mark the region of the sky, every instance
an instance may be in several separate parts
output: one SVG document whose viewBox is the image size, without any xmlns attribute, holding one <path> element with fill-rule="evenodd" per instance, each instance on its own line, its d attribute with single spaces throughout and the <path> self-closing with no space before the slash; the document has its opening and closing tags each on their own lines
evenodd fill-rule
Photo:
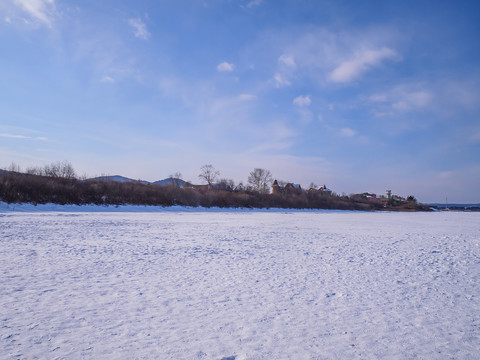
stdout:
<svg viewBox="0 0 480 360">
<path fill-rule="evenodd" d="M 413 195 L 421 202 L 480 203 L 480 4 L 476 1 L 431 1 L 215 0 L 154 0 L 130 1 L 108 0 L 0 0 L 0 168 L 7 168 L 13 162 L 23 169 L 68 160 L 81 176 L 118 175 L 155 182 L 180 171 L 184 179 L 198 184 L 201 165 L 212 164 L 220 173 L 220 177 L 246 183 L 253 168 L 267 168 L 276 179 L 295 183 L 325 185 L 341 195 L 367 191 L 383 195 L 387 189 L 401 196 Z"/>
</svg>

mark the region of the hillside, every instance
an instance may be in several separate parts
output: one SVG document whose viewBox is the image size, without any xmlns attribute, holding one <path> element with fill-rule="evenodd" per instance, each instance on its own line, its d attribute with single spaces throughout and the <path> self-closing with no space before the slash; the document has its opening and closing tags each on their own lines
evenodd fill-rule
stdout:
<svg viewBox="0 0 480 360">
<path fill-rule="evenodd" d="M 365 210 L 422 211 L 429 210 L 429 207 L 413 202 L 390 202 L 386 207 L 381 204 L 372 202 L 362 197 L 339 196 L 334 194 L 308 191 L 295 193 L 275 194 L 263 194 L 250 190 L 232 191 L 223 190 L 213 186 L 193 186 L 189 184 L 183 187 L 171 184 L 161 186 L 134 180 L 130 181 L 123 177 L 116 176 L 109 179 L 105 177 L 84 181 L 71 178 L 53 177 L 12 172 L 7 172 L 0 173 L 0 200 L 9 203 L 25 203 L 42 204 L 46 203 L 65 204 L 89 204 L 112 205 L 128 204 L 166 206 L 178 205 L 187 206 L 217 207 L 271 208 L 322 209 Z"/>
<path fill-rule="evenodd" d="M 137 180 L 118 175 L 114 175 L 112 176 L 103 176 L 92 178 L 86 179 L 86 181 L 102 181 L 106 182 L 111 181 L 123 183 L 127 182 L 140 183 L 145 184 L 149 184 L 149 182 L 144 180 Z"/>
</svg>

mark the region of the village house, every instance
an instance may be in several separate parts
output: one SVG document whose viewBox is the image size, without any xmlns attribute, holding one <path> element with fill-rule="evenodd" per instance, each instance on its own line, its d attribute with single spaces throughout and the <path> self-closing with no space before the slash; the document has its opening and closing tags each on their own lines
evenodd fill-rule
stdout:
<svg viewBox="0 0 480 360">
<path fill-rule="evenodd" d="M 326 187 L 325 183 L 324 185 L 319 188 L 318 191 L 320 191 L 326 194 L 330 195 L 332 194 L 332 190 Z"/>
<path fill-rule="evenodd" d="M 276 179 L 275 179 L 272 185 L 272 194 L 287 194 L 300 193 L 303 191 L 300 185 L 301 184 L 288 183 L 284 186 L 281 186 Z"/>
<path fill-rule="evenodd" d="M 279 184 L 280 183 L 276 180 L 275 180 L 272 185 L 272 194 L 297 194 L 305 192 L 306 191 L 302 189 L 300 184 L 291 183 L 287 183 L 283 186 Z M 330 195 L 332 194 L 332 190 L 326 187 L 326 185 L 324 185 L 319 187 L 311 188 L 307 191 L 312 192 L 321 192 L 325 194 Z"/>
<path fill-rule="evenodd" d="M 372 193 L 369 193 L 367 192 L 362 194 L 365 198 L 371 202 L 385 205 L 386 203 L 386 202 L 382 197 L 378 198 L 376 194 Z"/>
</svg>

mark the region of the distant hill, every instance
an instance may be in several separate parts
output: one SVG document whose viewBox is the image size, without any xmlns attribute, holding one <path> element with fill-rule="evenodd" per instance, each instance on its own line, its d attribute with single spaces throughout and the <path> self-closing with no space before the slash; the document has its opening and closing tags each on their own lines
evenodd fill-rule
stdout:
<svg viewBox="0 0 480 360">
<path fill-rule="evenodd" d="M 144 180 L 137 180 L 130 178 L 118 175 L 114 175 L 112 176 L 103 176 L 92 178 L 87 179 L 86 181 L 103 181 L 107 182 L 110 181 L 123 183 L 130 182 L 145 184 L 157 185 L 161 186 L 176 185 L 179 187 L 183 188 L 186 186 L 190 186 L 191 184 L 181 179 L 177 178 L 168 178 L 161 180 L 153 182 L 149 182 Z"/>
<path fill-rule="evenodd" d="M 153 185 L 166 186 L 171 185 L 175 185 L 180 187 L 183 188 L 186 186 L 191 186 L 191 184 L 181 179 L 177 178 L 168 178 L 161 180 L 150 183 Z"/>
<path fill-rule="evenodd" d="M 106 182 L 111 181 L 124 183 L 126 182 L 130 182 L 146 184 L 150 184 L 150 182 L 143 180 L 137 180 L 125 177 L 118 175 L 115 175 L 111 176 L 103 176 L 92 178 L 87 179 L 86 181 L 104 181 Z"/>
</svg>

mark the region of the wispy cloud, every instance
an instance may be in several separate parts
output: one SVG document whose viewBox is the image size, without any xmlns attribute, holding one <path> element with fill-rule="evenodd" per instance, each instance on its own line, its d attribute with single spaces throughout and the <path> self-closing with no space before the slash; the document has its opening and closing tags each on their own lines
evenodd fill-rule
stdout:
<svg viewBox="0 0 480 360">
<path fill-rule="evenodd" d="M 388 99 L 387 95 L 385 94 L 372 94 L 368 99 L 373 102 L 386 102 Z"/>
<path fill-rule="evenodd" d="M 84 34 L 73 43 L 70 55 L 76 63 L 88 63 L 92 70 L 91 74 L 93 82 L 108 83 L 119 82 L 125 79 L 132 79 L 139 82 L 142 81 L 142 70 L 138 63 L 137 53 L 129 50 L 124 40 L 120 37 L 118 33 L 113 31 L 93 31 L 88 27 L 81 24 L 81 28 Z"/>
<path fill-rule="evenodd" d="M 344 83 L 353 81 L 357 79 L 366 72 L 372 68 L 379 65 L 386 60 L 392 60 L 399 61 L 401 58 L 396 51 L 386 47 L 384 47 L 378 50 L 367 50 L 357 53 L 351 60 L 344 61 L 329 74 L 329 79 L 334 82 Z"/>
<path fill-rule="evenodd" d="M 115 79 L 109 76 L 106 76 L 102 77 L 100 81 L 104 83 L 114 83 L 115 81 Z"/>
<path fill-rule="evenodd" d="M 294 77 L 294 73 L 297 67 L 295 60 L 295 56 L 287 54 L 282 54 L 278 59 L 278 72 L 274 76 L 275 86 L 278 88 L 286 87 L 291 85 L 291 81 Z"/>
<path fill-rule="evenodd" d="M 264 1 L 265 0 L 252 0 L 246 5 L 248 9 L 249 8 L 250 8 L 261 5 Z"/>
<path fill-rule="evenodd" d="M 28 13 L 31 18 L 51 28 L 55 11 L 55 0 L 14 0 L 14 4 L 25 12 Z"/>
<path fill-rule="evenodd" d="M 339 130 L 339 134 L 344 137 L 352 137 L 356 135 L 356 131 L 350 128 L 343 128 Z"/>
<path fill-rule="evenodd" d="M 0 137 L 8 138 L 19 139 L 28 139 L 29 137 L 27 136 L 15 134 L 1 133 L 0 132 Z"/>
<path fill-rule="evenodd" d="M 337 83 L 347 83 L 358 79 L 366 73 L 391 61 L 400 61 L 402 58 L 396 49 L 401 47 L 399 40 L 400 36 L 396 30 L 388 27 L 373 28 L 362 31 L 357 31 L 350 29 L 340 32 L 333 31 L 324 27 L 301 26 L 282 31 L 266 31 L 255 45 L 256 50 L 260 55 L 268 51 L 278 54 L 276 68 L 273 72 L 273 80 L 277 88 L 304 83 L 314 84 L 321 88 Z"/>
<path fill-rule="evenodd" d="M 233 97 L 223 97 L 211 98 L 207 100 L 208 108 L 208 115 L 213 118 L 221 119 L 221 122 L 224 122 L 224 115 L 227 114 L 229 118 L 234 119 L 245 118 L 247 113 L 250 106 L 250 102 L 256 98 L 256 96 L 251 94 L 243 94 Z"/>
<path fill-rule="evenodd" d="M 378 116 L 393 115 L 398 112 L 404 112 L 422 109 L 428 107 L 432 102 L 434 98 L 432 91 L 428 89 L 426 85 L 410 84 L 405 85 L 399 85 L 389 91 L 382 93 L 377 93 L 369 96 L 367 100 L 374 104 L 375 108 L 374 113 Z"/>
<path fill-rule="evenodd" d="M 278 60 L 279 64 L 280 64 L 288 68 L 294 69 L 297 67 L 294 56 L 285 54 L 282 54 L 279 58 Z"/>
<path fill-rule="evenodd" d="M 234 64 L 226 62 L 221 62 L 223 63 L 218 64 L 216 68 L 218 72 L 231 72 L 234 70 L 235 66 Z"/>
<path fill-rule="evenodd" d="M 149 39 L 151 34 L 150 33 L 147 28 L 146 24 L 139 18 L 130 18 L 128 21 L 129 25 L 133 28 L 135 37 L 136 37 L 143 40 L 147 40 Z"/>
<path fill-rule="evenodd" d="M 294 104 L 300 107 L 310 106 L 311 104 L 311 99 L 309 95 L 305 96 L 300 96 L 296 97 L 293 101 L 293 105 Z"/>
<path fill-rule="evenodd" d="M 42 141 L 47 141 L 49 140 L 45 137 L 33 137 L 24 135 L 16 134 L 4 133 L 0 133 L 0 137 L 8 138 L 13 139 L 26 139 Z"/>
<path fill-rule="evenodd" d="M 398 101 L 392 104 L 392 108 L 396 110 L 406 111 L 417 108 L 421 108 L 426 106 L 430 103 L 432 99 L 432 95 L 425 91 L 419 91 L 411 93 L 406 93 L 402 94 L 401 99 Z"/>
<path fill-rule="evenodd" d="M 242 94 L 238 96 L 238 99 L 242 101 L 249 101 L 253 100 L 257 98 L 257 96 L 252 94 Z"/>
<path fill-rule="evenodd" d="M 286 87 L 291 85 L 291 83 L 290 81 L 286 79 L 285 75 L 279 74 L 281 73 L 276 73 L 274 76 L 275 86 L 278 88 Z"/>
</svg>

